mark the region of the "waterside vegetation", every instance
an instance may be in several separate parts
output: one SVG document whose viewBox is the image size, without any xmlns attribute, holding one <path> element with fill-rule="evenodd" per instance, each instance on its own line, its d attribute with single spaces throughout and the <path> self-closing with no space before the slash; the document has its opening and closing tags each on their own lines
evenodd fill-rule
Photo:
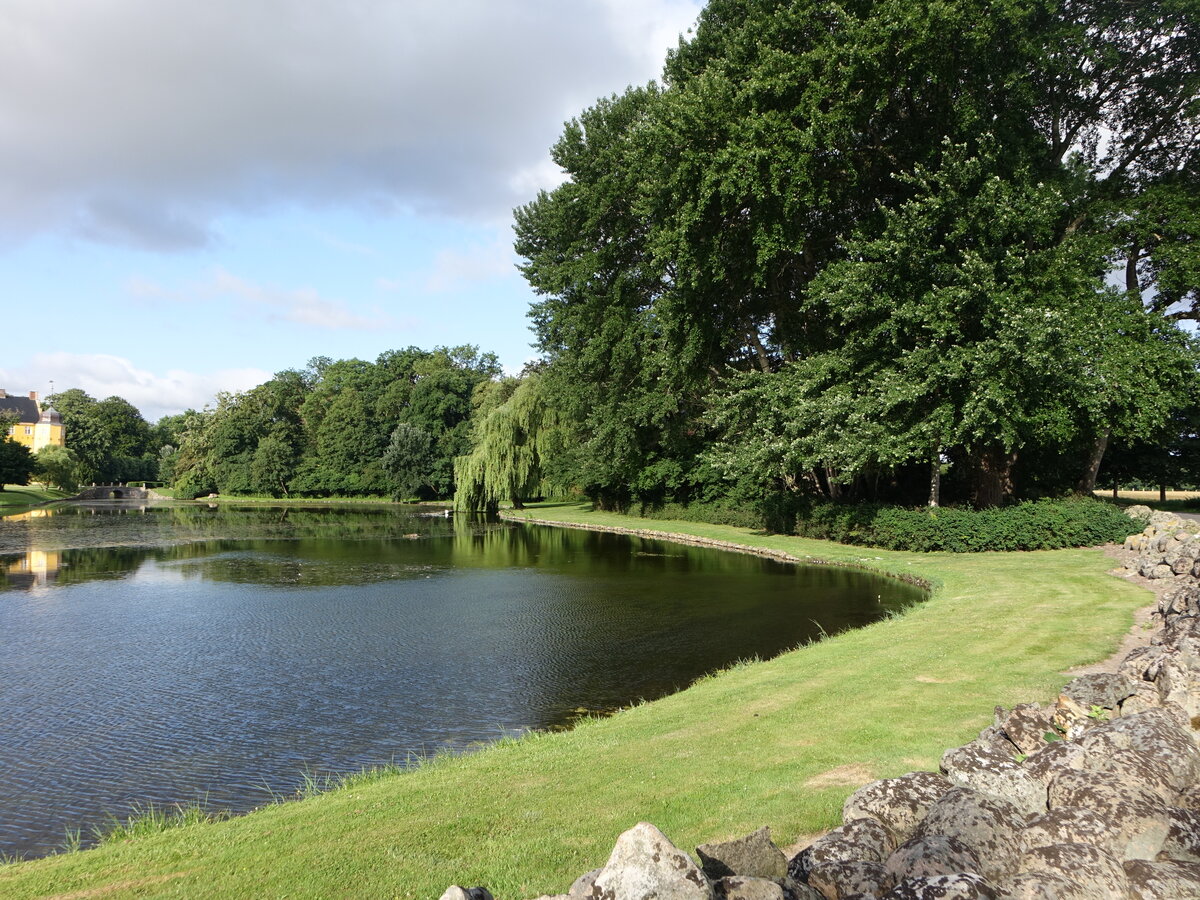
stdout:
<svg viewBox="0 0 1200 900">
<path fill-rule="evenodd" d="M 844 796 L 866 780 L 935 766 L 942 748 L 965 741 L 990 720 L 992 705 L 1051 697 L 1068 666 L 1095 661 L 1110 654 L 1149 595 L 1107 574 L 1112 562 L 1096 549 L 1004 554 L 916 554 L 876 551 L 717 525 L 631 518 L 571 504 L 535 507 L 510 514 L 579 525 L 656 530 L 924 579 L 934 585 L 931 598 L 901 615 L 764 661 L 742 664 L 667 698 L 579 724 L 572 732 L 526 735 L 462 757 L 437 756 L 402 774 L 371 779 L 300 802 L 279 805 L 223 822 L 187 825 L 97 848 L 0 867 L 0 894 L 20 899 L 87 891 L 108 896 L 324 897 L 345 894 L 415 898 L 438 896 L 450 882 L 487 883 L 499 896 L 520 897 L 563 891 L 573 876 L 601 863 L 618 834 L 635 821 L 652 819 L 682 846 L 743 833 L 767 823 L 782 842 L 835 825 Z"/>
</svg>

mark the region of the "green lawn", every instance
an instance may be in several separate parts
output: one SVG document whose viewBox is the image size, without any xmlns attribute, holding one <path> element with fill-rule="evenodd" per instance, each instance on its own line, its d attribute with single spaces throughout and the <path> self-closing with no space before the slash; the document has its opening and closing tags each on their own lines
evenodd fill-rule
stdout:
<svg viewBox="0 0 1200 900">
<path fill-rule="evenodd" d="M 16 485 L 4 485 L 0 493 L 0 513 L 31 507 L 46 502 L 65 498 L 71 495 L 61 491 L 40 486 Z"/>
<path fill-rule="evenodd" d="M 1065 679 L 1062 669 L 1110 655 L 1149 594 L 1107 574 L 1113 563 L 1098 549 L 1005 554 L 909 554 L 861 549 L 718 526 L 630 519 L 567 504 L 526 510 L 525 516 L 683 533 L 922 578 L 936 585 L 932 598 L 903 615 L 763 662 L 739 666 L 670 697 L 583 724 L 571 732 L 525 737 L 464 757 L 439 759 L 416 770 L 215 824 L 190 825 L 88 851 L 0 867 L 0 895 L 7 897 L 366 897 L 437 898 L 450 883 L 486 885 L 502 900 L 564 892 L 575 876 L 603 863 L 617 835 L 640 820 L 653 821 L 682 847 L 746 833 L 766 823 L 781 844 L 838 824 L 843 798 L 865 780 L 935 767 L 943 749 L 969 740 L 991 720 L 993 705 L 1052 698 Z"/>
</svg>

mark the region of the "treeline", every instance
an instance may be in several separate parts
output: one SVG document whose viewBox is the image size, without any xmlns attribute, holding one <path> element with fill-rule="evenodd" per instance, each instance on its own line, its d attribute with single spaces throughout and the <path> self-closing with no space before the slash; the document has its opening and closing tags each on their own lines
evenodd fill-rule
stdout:
<svg viewBox="0 0 1200 900">
<path fill-rule="evenodd" d="M 1200 319 L 1200 25 L 1195 0 L 1051 0 L 823 3 L 816 0 L 710 0 L 693 35 L 668 56 L 662 80 L 599 101 L 567 125 L 552 154 L 568 178 L 516 212 L 516 246 L 537 297 L 531 313 L 544 364 L 479 424 L 479 440 L 464 470 L 464 505 L 485 506 L 526 493 L 544 481 L 578 488 L 607 508 L 670 503 L 746 505 L 773 493 L 913 505 L 949 501 L 981 507 L 1093 488 L 1107 455 L 1126 473 L 1150 462 L 1173 466 L 1195 436 L 1197 350 L 1186 324 Z"/>
<path fill-rule="evenodd" d="M 438 348 L 428 351 L 412 347 L 382 354 L 374 361 L 313 359 L 304 370 L 287 370 L 244 393 L 218 395 L 215 407 L 177 417 L 178 444 L 163 451 L 160 477 L 173 485 L 177 497 L 187 499 L 211 493 L 251 495 L 320 497 L 362 495 L 402 498 L 450 497 L 454 490 L 454 457 L 469 452 L 472 398 L 479 386 L 493 383 L 502 374 L 496 356 L 470 347 Z"/>
</svg>

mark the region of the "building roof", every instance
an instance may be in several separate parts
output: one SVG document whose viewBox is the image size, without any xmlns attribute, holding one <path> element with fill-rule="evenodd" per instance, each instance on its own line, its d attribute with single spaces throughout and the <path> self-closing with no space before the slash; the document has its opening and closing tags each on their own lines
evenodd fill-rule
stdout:
<svg viewBox="0 0 1200 900">
<path fill-rule="evenodd" d="M 13 396 L 0 392 L 0 413 L 8 412 L 17 414 L 19 423 L 37 423 L 41 416 L 37 402 L 28 396 Z"/>
</svg>

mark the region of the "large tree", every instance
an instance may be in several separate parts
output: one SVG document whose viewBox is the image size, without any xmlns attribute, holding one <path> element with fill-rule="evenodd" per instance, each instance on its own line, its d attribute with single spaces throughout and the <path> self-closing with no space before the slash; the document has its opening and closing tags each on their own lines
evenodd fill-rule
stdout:
<svg viewBox="0 0 1200 900">
<path fill-rule="evenodd" d="M 1196 284 L 1194 195 L 1197 173 L 1196 0 L 954 1 L 946 3 L 862 2 L 832 6 L 808 0 L 711 0 L 690 38 L 667 60 L 663 87 L 650 86 L 599 102 L 568 125 L 553 154 L 569 180 L 517 212 L 517 246 L 528 279 L 540 296 L 533 314 L 553 396 L 581 436 L 580 481 L 599 500 L 703 491 L 707 471 L 692 463 L 715 422 L 702 416 L 707 397 L 720 397 L 750 371 L 793 379 L 795 392 L 836 390 L 853 401 L 853 415 L 884 438 L 870 460 L 847 461 L 850 451 L 808 418 L 802 441 L 827 448 L 817 465 L 826 491 L 850 470 L 910 463 L 971 469 L 976 500 L 990 504 L 1010 490 L 1014 454 L 1038 440 L 1072 445 L 1074 480 L 1086 485 L 1112 432 L 1144 432 L 1161 407 L 1130 412 L 1131 397 L 1179 369 L 1178 339 L 1104 293 L 1105 267 L 1127 261 L 1129 294 L 1172 315 L 1186 314 Z M 1003 205 L 993 214 L 964 184 L 957 197 L 972 202 L 970 219 L 930 194 L 966 177 L 954 160 L 973 165 L 972 184 Z M 1047 307 L 1078 326 L 1073 343 L 1062 328 L 1019 330 L 1020 316 Z M 1073 372 L 1073 389 L 1041 404 L 1060 376 L 1049 346 L 1060 339 Z M 912 330 L 920 319 L 948 323 L 940 353 Z M 897 271 L 876 303 L 860 294 L 890 266 Z M 1128 361 L 1161 345 L 1167 362 L 1143 371 Z M 856 391 L 857 359 L 873 369 L 876 389 Z M 980 334 L 972 305 L 1009 334 Z M 988 298 L 970 280 L 979 272 L 998 293 Z M 800 428 L 788 408 L 776 410 L 782 428 Z"/>
</svg>

